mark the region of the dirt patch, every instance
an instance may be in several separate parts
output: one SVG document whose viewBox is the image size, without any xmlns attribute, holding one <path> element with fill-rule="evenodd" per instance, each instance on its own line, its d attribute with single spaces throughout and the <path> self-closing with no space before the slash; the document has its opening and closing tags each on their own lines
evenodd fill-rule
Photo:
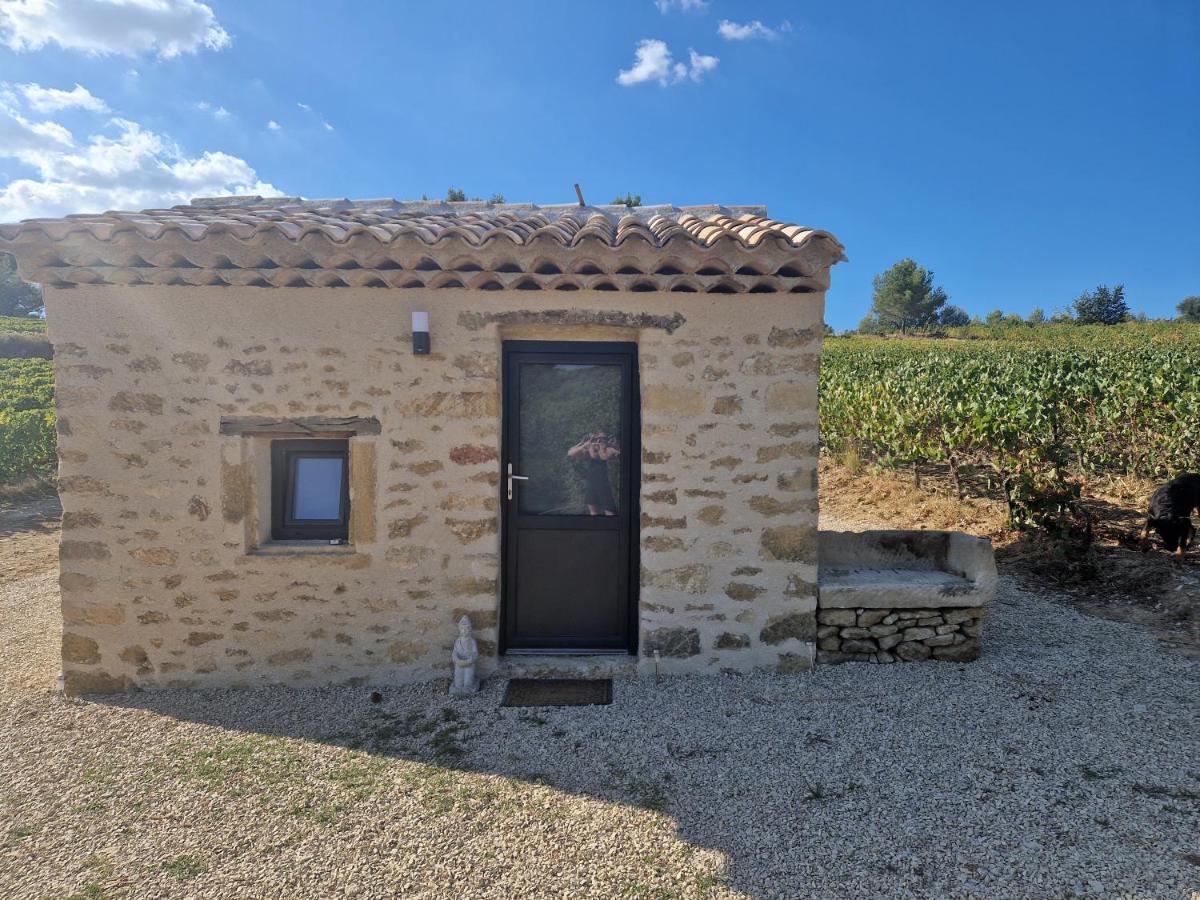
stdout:
<svg viewBox="0 0 1200 900">
<path fill-rule="evenodd" d="M 43 496 L 15 501 L 12 505 L 0 508 L 0 574 L 0 583 L 50 571 L 57 566 L 61 507 L 56 496 Z"/>
<path fill-rule="evenodd" d="M 1003 540 L 1007 533 L 1005 525 L 1006 511 L 1002 501 L 984 496 L 958 499 L 947 484 L 923 475 L 919 487 L 912 478 L 891 473 L 864 470 L 857 472 L 823 458 L 820 465 L 821 516 L 828 515 L 857 529 L 888 528 L 955 530 L 991 537 L 995 543 Z"/>
<path fill-rule="evenodd" d="M 1194 552 L 1182 565 L 1175 565 L 1167 554 L 1155 546 L 1143 554 L 1138 545 L 1145 507 L 1155 484 L 1142 479 L 1122 478 L 1084 483 L 1082 503 L 1093 518 L 1094 542 L 1089 553 L 1070 559 L 1051 543 L 1006 528 L 1007 508 L 998 493 L 990 493 L 982 478 L 966 484 L 968 496 L 960 500 L 948 474 L 931 468 L 902 473 L 864 469 L 858 472 L 824 458 L 820 466 L 821 516 L 857 529 L 886 528 L 957 530 L 992 538 L 999 569 L 1032 589 L 1053 588 L 1056 595 L 1082 611 L 1108 619 L 1135 623 L 1154 630 L 1166 649 L 1200 657 L 1200 554 Z"/>
</svg>

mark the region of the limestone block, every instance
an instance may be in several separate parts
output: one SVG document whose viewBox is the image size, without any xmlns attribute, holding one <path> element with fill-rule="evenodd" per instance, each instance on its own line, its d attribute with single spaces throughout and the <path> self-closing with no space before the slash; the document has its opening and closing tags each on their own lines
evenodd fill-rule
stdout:
<svg viewBox="0 0 1200 900">
<path fill-rule="evenodd" d="M 932 652 L 930 648 L 919 641 L 906 641 L 895 646 L 895 655 L 901 659 L 907 661 L 916 661 L 925 660 L 929 658 Z"/>
</svg>

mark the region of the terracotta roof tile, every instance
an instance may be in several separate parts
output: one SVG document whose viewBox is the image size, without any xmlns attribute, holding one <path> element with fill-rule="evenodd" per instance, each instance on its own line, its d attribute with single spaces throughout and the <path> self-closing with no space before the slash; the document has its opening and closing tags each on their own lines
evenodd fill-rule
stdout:
<svg viewBox="0 0 1200 900">
<path fill-rule="evenodd" d="M 189 207 L 29 220 L 0 227 L 0 249 L 16 254 L 24 277 L 52 285 L 107 283 L 290 286 L 466 287 L 473 288 L 664 290 L 707 292 L 807 292 L 828 286 L 828 268 L 844 258 L 842 245 L 827 232 L 769 219 L 763 207 L 622 207 L 536 206 L 532 204 L 439 203 L 366 200 L 235 197 L 194 200 Z"/>
</svg>

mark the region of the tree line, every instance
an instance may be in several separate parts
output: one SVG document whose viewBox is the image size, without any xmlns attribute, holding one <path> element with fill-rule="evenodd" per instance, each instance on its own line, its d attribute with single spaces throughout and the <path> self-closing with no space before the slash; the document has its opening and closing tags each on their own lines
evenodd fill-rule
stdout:
<svg viewBox="0 0 1200 900">
<path fill-rule="evenodd" d="M 1145 315 L 1132 313 L 1125 298 L 1124 284 L 1111 287 L 1103 284 L 1082 293 L 1068 307 L 1049 316 L 1040 308 L 1036 308 L 1026 317 L 996 309 L 983 317 L 971 316 L 963 309 L 950 303 L 948 293 L 934 282 L 934 274 L 907 257 L 873 278 L 873 295 L 871 311 L 859 324 L 859 333 L 874 334 L 936 330 L 974 325 L 1018 325 L 1037 326 L 1045 324 L 1115 325 L 1128 321 L 1146 321 Z M 1200 323 L 1200 296 L 1188 296 L 1177 305 L 1178 321 Z"/>
</svg>

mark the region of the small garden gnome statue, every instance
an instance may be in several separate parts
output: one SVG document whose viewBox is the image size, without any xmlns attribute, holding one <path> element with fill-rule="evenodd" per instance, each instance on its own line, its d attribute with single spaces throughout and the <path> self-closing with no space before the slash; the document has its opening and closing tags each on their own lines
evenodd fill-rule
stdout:
<svg viewBox="0 0 1200 900">
<path fill-rule="evenodd" d="M 478 691 L 478 681 L 476 675 L 476 664 L 479 654 L 477 642 L 471 635 L 472 625 L 468 616 L 464 615 L 458 622 L 459 636 L 453 644 L 452 661 L 454 669 L 453 681 L 450 690 L 451 695 L 468 695 Z"/>
</svg>

